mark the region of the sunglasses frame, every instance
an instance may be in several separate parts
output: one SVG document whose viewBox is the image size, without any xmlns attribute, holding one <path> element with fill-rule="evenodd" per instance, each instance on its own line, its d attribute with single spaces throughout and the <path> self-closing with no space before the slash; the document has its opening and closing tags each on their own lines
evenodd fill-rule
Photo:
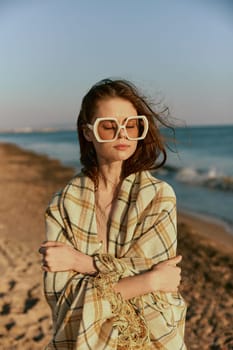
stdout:
<svg viewBox="0 0 233 350">
<path fill-rule="evenodd" d="M 97 141 L 101 143 L 108 142 L 113 142 L 117 140 L 119 134 L 121 129 L 123 129 L 125 133 L 127 139 L 131 141 L 136 141 L 141 140 L 145 138 L 147 134 L 149 126 L 146 116 L 142 115 L 139 115 L 135 116 L 130 116 L 126 118 L 124 124 L 119 124 L 118 118 L 110 117 L 97 118 L 94 122 L 94 124 L 91 124 L 87 123 L 86 126 L 91 130 L 92 130 Z M 109 140 L 104 140 L 99 137 L 98 130 L 98 126 L 101 121 L 105 121 L 106 120 L 111 121 L 115 121 L 118 127 L 118 129 L 114 138 Z M 142 136 L 135 138 L 129 137 L 126 129 L 126 125 L 128 121 L 133 119 L 141 119 L 144 121 L 145 127 Z"/>
</svg>

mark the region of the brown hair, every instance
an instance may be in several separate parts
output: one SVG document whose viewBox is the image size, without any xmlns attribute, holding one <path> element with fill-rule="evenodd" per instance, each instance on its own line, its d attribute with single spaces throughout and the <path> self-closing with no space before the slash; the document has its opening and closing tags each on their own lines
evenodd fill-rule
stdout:
<svg viewBox="0 0 233 350">
<path fill-rule="evenodd" d="M 98 165 L 96 153 L 92 142 L 87 141 L 83 134 L 83 129 L 87 123 L 91 123 L 92 119 L 96 112 L 97 106 L 99 101 L 105 99 L 117 97 L 130 101 L 137 111 L 138 115 L 144 115 L 147 117 L 149 125 L 149 130 L 144 140 L 138 141 L 137 148 L 133 155 L 128 159 L 124 161 L 122 171 L 122 179 L 133 173 L 145 170 L 154 170 L 164 165 L 167 157 L 164 139 L 161 134 L 158 127 L 159 124 L 171 128 L 162 117 L 162 116 L 155 112 L 146 100 L 144 96 L 140 95 L 136 87 L 131 83 L 125 80 L 118 80 L 104 79 L 93 86 L 83 98 L 79 115 L 78 114 L 77 127 L 81 156 L 80 158 L 81 162 L 84 166 L 83 172 L 91 178 L 97 186 L 98 182 Z M 164 111 L 169 111 L 166 107 Z"/>
</svg>

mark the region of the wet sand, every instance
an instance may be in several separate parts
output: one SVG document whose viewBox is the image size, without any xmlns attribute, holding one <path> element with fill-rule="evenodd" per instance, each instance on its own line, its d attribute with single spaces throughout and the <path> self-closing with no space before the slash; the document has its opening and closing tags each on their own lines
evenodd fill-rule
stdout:
<svg viewBox="0 0 233 350">
<path fill-rule="evenodd" d="M 29 350 L 43 349 L 48 340 L 51 329 L 50 311 L 43 296 L 42 272 L 40 266 L 40 256 L 37 251 L 40 244 L 45 238 L 44 227 L 44 211 L 53 193 L 60 189 L 74 174 L 73 169 L 62 166 L 59 161 L 21 149 L 14 145 L 0 144 L 0 191 L 1 195 L 0 208 L 0 271 L 1 275 L 0 294 L 0 348 L 6 350 L 20 349 Z M 218 350 L 233 349 L 233 310 L 233 237 L 220 225 L 183 213 L 178 214 L 178 251 L 183 255 L 182 268 L 182 280 L 181 291 L 188 304 L 186 331 L 186 342 L 189 350 L 196 349 L 203 350 L 207 349 Z"/>
</svg>

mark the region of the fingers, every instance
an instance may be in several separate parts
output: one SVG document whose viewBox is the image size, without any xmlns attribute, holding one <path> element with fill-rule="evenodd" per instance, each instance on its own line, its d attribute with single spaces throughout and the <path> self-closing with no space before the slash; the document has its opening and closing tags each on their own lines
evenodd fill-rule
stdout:
<svg viewBox="0 0 233 350">
<path fill-rule="evenodd" d="M 41 245 L 38 251 L 40 254 L 44 254 L 46 253 L 46 249 L 50 247 L 57 247 L 66 246 L 66 244 L 61 242 L 51 241 L 44 241 Z"/>
<path fill-rule="evenodd" d="M 46 252 L 46 247 L 43 247 L 41 246 L 38 251 L 40 254 L 45 254 Z"/>
<path fill-rule="evenodd" d="M 46 241 L 42 243 L 41 246 L 42 247 L 57 247 L 66 245 L 65 243 L 53 241 Z"/>
<path fill-rule="evenodd" d="M 181 254 L 180 256 L 179 254 L 178 256 L 171 258 L 167 260 L 162 261 L 154 265 L 153 265 L 152 269 L 156 269 L 161 266 L 165 266 L 169 265 L 173 267 L 180 268 L 176 266 L 177 264 L 181 262 L 182 258 Z"/>
<path fill-rule="evenodd" d="M 41 269 L 46 272 L 49 272 L 50 270 L 50 268 L 45 264 L 41 263 Z"/>
<path fill-rule="evenodd" d="M 173 265 L 174 266 L 179 263 L 181 262 L 182 258 L 182 256 L 180 255 L 177 256 L 168 260 L 169 265 Z"/>
</svg>

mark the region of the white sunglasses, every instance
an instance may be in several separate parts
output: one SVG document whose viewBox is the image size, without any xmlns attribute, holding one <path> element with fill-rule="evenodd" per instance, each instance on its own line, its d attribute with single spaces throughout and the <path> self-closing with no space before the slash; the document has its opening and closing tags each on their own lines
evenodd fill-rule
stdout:
<svg viewBox="0 0 233 350">
<path fill-rule="evenodd" d="M 93 125 L 88 123 L 87 127 L 93 131 L 95 137 L 98 142 L 112 142 L 116 140 L 121 130 L 123 129 L 125 133 L 127 139 L 134 141 L 137 140 L 141 140 L 145 138 L 148 131 L 148 121 L 146 116 L 130 116 L 125 120 L 123 125 L 119 124 L 118 119 L 113 117 L 108 117 L 98 118 L 95 120 Z"/>
</svg>

